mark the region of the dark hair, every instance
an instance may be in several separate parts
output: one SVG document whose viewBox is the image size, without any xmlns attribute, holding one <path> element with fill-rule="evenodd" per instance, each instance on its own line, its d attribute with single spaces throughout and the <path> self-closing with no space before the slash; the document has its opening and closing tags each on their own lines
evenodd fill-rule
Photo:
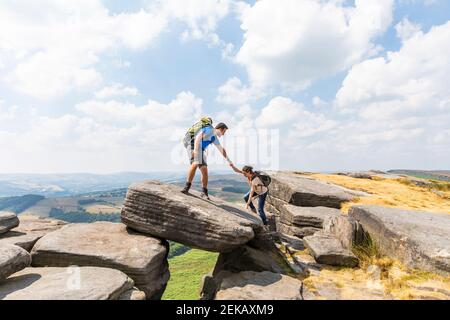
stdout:
<svg viewBox="0 0 450 320">
<path fill-rule="evenodd" d="M 215 128 L 215 129 L 222 130 L 222 129 L 227 130 L 228 128 L 228 126 L 224 123 L 218 123 Z"/>
<path fill-rule="evenodd" d="M 242 170 L 243 172 L 248 173 L 253 173 L 253 167 L 251 166 L 244 166 Z"/>
</svg>

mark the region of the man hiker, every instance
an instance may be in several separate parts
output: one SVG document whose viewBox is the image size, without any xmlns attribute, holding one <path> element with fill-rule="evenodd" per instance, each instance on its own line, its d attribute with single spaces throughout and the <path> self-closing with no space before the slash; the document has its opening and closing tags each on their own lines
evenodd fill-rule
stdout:
<svg viewBox="0 0 450 320">
<path fill-rule="evenodd" d="M 182 191 L 184 193 L 188 193 L 191 187 L 197 168 L 199 168 L 201 172 L 202 193 L 201 196 L 209 200 L 208 189 L 208 171 L 205 152 L 209 145 L 214 144 L 224 157 L 228 161 L 230 165 L 232 164 L 228 157 L 225 149 L 221 145 L 218 138 L 224 136 L 228 128 L 224 123 L 220 123 L 213 127 L 213 122 L 211 118 L 203 118 L 188 130 L 183 141 L 184 145 L 187 150 L 191 165 L 188 172 L 186 185 Z"/>
<path fill-rule="evenodd" d="M 265 226 L 269 225 L 268 224 L 267 219 L 264 209 L 266 198 L 268 194 L 269 189 L 268 187 L 271 181 L 271 177 L 258 171 L 254 171 L 252 166 L 244 166 L 242 170 L 240 170 L 231 163 L 229 164 L 235 172 L 242 174 L 246 177 L 250 186 L 250 190 L 244 197 L 246 204 L 246 209 L 250 209 L 254 213 L 258 212 Z M 258 209 L 257 211 L 252 201 L 258 197 Z"/>
</svg>

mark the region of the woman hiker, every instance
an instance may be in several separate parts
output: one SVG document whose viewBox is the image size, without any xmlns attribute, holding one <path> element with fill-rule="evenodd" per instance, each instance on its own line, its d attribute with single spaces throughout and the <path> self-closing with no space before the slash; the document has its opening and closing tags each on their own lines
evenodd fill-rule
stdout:
<svg viewBox="0 0 450 320">
<path fill-rule="evenodd" d="M 251 188 L 249 192 L 245 195 L 244 199 L 246 202 L 246 209 L 251 209 L 252 212 L 259 214 L 265 226 L 269 225 L 268 224 L 267 219 L 264 209 L 265 202 L 269 190 L 268 186 L 270 183 L 270 177 L 259 172 L 253 170 L 253 167 L 249 166 L 244 166 L 242 170 L 239 170 L 234 164 L 230 163 L 230 165 L 235 172 L 242 174 L 246 177 Z M 257 211 L 252 201 L 258 197 L 258 209 Z"/>
</svg>

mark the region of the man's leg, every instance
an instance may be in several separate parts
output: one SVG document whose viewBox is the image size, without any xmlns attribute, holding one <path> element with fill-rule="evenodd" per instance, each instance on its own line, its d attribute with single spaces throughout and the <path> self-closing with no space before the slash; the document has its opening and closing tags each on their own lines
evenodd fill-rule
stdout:
<svg viewBox="0 0 450 320">
<path fill-rule="evenodd" d="M 206 197 L 209 201 L 208 186 L 208 169 L 207 165 L 204 165 L 200 166 L 201 175 L 202 189 L 202 196 Z"/>
<path fill-rule="evenodd" d="M 191 164 L 188 171 L 187 176 L 186 184 L 182 191 L 184 193 L 188 193 L 192 185 L 192 182 L 195 176 L 196 171 L 198 167 L 198 165 L 195 161 L 193 153 L 190 148 L 187 148 L 188 153 L 190 156 L 190 162 Z"/>
<path fill-rule="evenodd" d="M 192 182 L 195 176 L 196 170 L 198 166 L 196 163 L 192 163 L 188 171 L 187 178 L 185 186 L 182 191 L 184 193 L 189 193 L 189 191 L 192 185 Z"/>
<path fill-rule="evenodd" d="M 201 177 L 202 187 L 206 189 L 208 188 L 208 181 L 209 177 L 208 176 L 208 167 L 204 165 L 200 167 L 201 175 Z"/>
<path fill-rule="evenodd" d="M 244 197 L 245 202 L 247 203 L 249 199 L 251 191 L 249 191 Z M 250 203 L 250 207 L 252 212 L 256 213 L 257 212 L 255 207 L 251 201 Z"/>
<path fill-rule="evenodd" d="M 267 193 L 260 195 L 258 200 L 258 212 L 265 226 L 266 224 L 267 226 L 267 218 L 264 210 L 265 200 L 266 202 Z"/>
<path fill-rule="evenodd" d="M 191 184 L 192 184 L 193 180 L 195 176 L 196 171 L 198 167 L 198 164 L 194 163 L 192 163 L 188 171 L 187 178 L 187 182 Z"/>
</svg>

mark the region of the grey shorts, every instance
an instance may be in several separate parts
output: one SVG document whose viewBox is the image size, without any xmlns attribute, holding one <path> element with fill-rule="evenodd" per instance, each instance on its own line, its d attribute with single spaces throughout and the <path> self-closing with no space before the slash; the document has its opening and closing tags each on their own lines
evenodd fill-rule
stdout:
<svg viewBox="0 0 450 320">
<path fill-rule="evenodd" d="M 194 158 L 194 137 L 192 137 L 188 134 L 187 133 L 183 141 L 185 147 L 187 151 L 189 160 L 190 160 L 190 164 L 193 164 L 195 162 L 200 166 L 198 167 L 207 166 L 206 155 L 204 150 Z"/>
</svg>

